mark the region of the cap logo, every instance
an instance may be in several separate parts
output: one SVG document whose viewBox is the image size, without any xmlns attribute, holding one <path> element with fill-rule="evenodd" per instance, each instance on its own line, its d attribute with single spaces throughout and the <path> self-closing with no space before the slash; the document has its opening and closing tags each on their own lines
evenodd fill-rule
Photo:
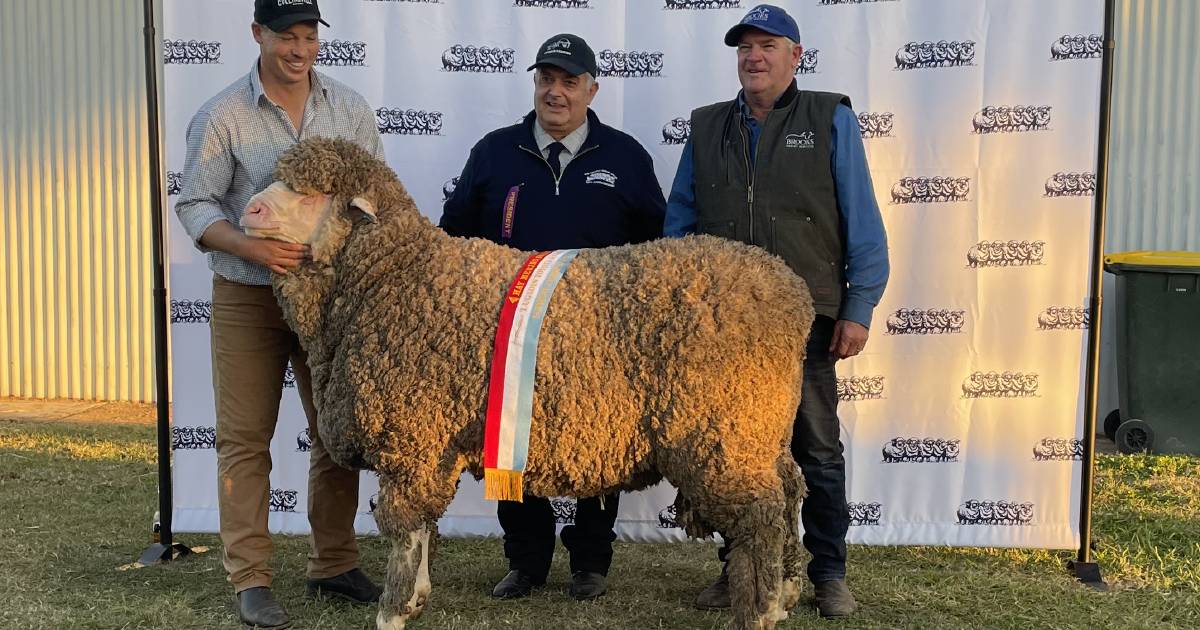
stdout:
<svg viewBox="0 0 1200 630">
<path fill-rule="evenodd" d="M 571 42 L 565 38 L 552 42 L 547 45 L 546 52 L 559 48 L 568 49 L 571 47 Z"/>
<path fill-rule="evenodd" d="M 748 13 L 743 20 L 743 23 L 750 22 L 759 22 L 768 21 L 770 18 L 770 10 L 764 7 L 757 7 Z"/>
<path fill-rule="evenodd" d="M 314 0 L 277 0 L 277 7 L 282 7 L 300 5 L 312 5 Z"/>
</svg>

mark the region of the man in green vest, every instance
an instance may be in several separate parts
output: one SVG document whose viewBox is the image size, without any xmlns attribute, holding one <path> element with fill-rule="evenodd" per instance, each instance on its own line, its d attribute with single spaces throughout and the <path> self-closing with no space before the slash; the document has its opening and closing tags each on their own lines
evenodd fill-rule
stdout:
<svg viewBox="0 0 1200 630">
<path fill-rule="evenodd" d="M 846 534 L 849 523 L 845 486 L 845 468 L 837 408 L 835 361 L 860 354 L 867 341 L 872 314 L 881 297 L 889 274 L 886 235 L 873 188 L 856 116 L 845 95 L 798 90 L 793 76 L 802 54 L 798 24 L 782 8 L 764 4 L 755 7 L 724 36 L 726 45 L 737 48 L 738 75 L 742 86 L 737 98 L 693 110 L 690 137 L 685 146 L 669 198 L 664 230 L 667 236 L 706 233 L 757 245 L 783 258 L 808 284 L 817 314 L 808 339 L 802 399 L 796 419 L 791 450 L 808 483 L 809 494 L 802 504 L 803 543 L 813 557 L 807 569 L 819 612 L 824 617 L 847 617 L 857 605 L 846 583 Z M 720 578 L 697 597 L 696 607 L 708 609 L 729 607 L 728 576 L 724 570 Z M 728 538 L 719 556 L 724 560 L 732 543 Z"/>
</svg>

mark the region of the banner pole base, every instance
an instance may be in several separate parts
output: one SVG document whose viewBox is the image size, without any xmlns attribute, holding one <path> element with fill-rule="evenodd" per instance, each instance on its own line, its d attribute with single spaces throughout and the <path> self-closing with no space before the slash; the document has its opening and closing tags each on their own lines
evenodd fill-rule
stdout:
<svg viewBox="0 0 1200 630">
<path fill-rule="evenodd" d="M 1100 569 L 1098 564 L 1094 562 L 1081 562 L 1077 560 L 1069 560 L 1066 564 L 1066 568 L 1069 573 L 1080 582 L 1093 589 L 1100 592 L 1106 592 L 1108 588 L 1101 575 Z"/>
<path fill-rule="evenodd" d="M 168 545 L 156 542 L 154 543 L 142 553 L 138 561 L 141 565 L 148 566 L 156 564 L 165 563 L 191 555 L 194 553 L 191 548 L 181 543 L 176 542 Z"/>
</svg>

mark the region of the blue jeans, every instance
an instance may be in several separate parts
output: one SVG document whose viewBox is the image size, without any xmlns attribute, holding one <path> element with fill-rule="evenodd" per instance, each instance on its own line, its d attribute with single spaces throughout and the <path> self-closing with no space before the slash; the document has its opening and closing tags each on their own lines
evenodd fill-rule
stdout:
<svg viewBox="0 0 1200 630">
<path fill-rule="evenodd" d="M 802 398 L 794 425 L 791 451 L 805 478 L 808 494 L 801 504 L 801 519 L 804 529 L 803 544 L 812 556 L 807 571 L 810 580 L 815 583 L 845 578 L 847 550 L 845 540 L 849 525 L 849 518 L 845 487 L 845 463 L 837 413 L 838 398 L 836 384 L 835 360 L 829 351 L 835 322 L 832 318 L 820 315 L 815 318 L 807 344 Z M 729 548 L 728 541 L 719 552 L 720 560 L 725 561 Z"/>
</svg>

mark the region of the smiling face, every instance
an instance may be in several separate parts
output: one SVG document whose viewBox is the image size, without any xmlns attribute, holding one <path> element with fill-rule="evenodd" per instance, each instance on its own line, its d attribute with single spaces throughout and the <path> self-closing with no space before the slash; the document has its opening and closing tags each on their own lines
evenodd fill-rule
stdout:
<svg viewBox="0 0 1200 630">
<path fill-rule="evenodd" d="M 801 58 L 802 48 L 799 44 L 790 44 L 788 39 L 751 28 L 746 30 L 741 36 L 737 49 L 739 79 L 746 94 L 750 97 L 776 98 L 785 91 L 793 79 L 795 70 Z"/>
<path fill-rule="evenodd" d="M 255 40 L 260 46 L 260 72 L 264 80 L 281 85 L 293 85 L 307 82 L 320 46 L 316 21 L 296 23 L 279 33 L 259 24 L 252 24 L 252 30 Z"/>
<path fill-rule="evenodd" d="M 578 128 L 586 118 L 588 108 L 598 90 L 598 84 L 586 75 L 573 75 L 563 69 L 548 65 L 539 66 L 534 75 L 535 88 L 534 107 L 538 122 L 547 133 L 560 139 Z"/>
<path fill-rule="evenodd" d="M 324 194 L 307 195 L 296 192 L 284 183 L 275 182 L 249 200 L 240 221 L 247 235 L 258 238 L 268 238 L 293 243 L 310 244 L 318 228 L 328 217 L 332 204 L 332 197 Z"/>
</svg>

